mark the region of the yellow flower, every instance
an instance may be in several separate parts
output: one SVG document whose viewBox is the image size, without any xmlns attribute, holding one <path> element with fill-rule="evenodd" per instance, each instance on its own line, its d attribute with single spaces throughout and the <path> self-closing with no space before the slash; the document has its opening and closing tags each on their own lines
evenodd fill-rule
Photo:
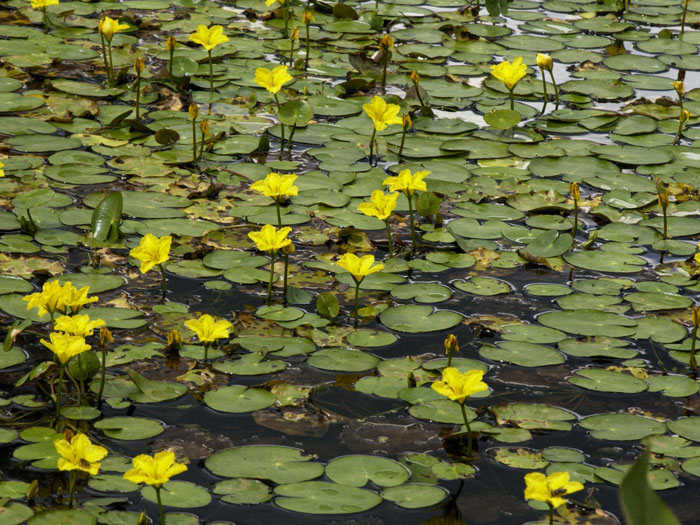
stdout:
<svg viewBox="0 0 700 525">
<path fill-rule="evenodd" d="M 176 38 L 173 36 L 168 36 L 166 43 L 166 50 L 169 51 L 174 50 L 177 42 Z"/>
<path fill-rule="evenodd" d="M 76 289 L 68 280 L 64 285 L 64 296 L 63 300 L 66 306 L 71 308 L 73 313 L 77 314 L 84 305 L 95 302 L 99 299 L 96 297 L 88 297 L 89 290 L 89 286 L 84 286 L 80 289 Z"/>
<path fill-rule="evenodd" d="M 311 24 L 310 23 L 315 20 L 311 11 L 305 11 L 302 15 L 302 23 L 305 25 Z"/>
<path fill-rule="evenodd" d="M 683 109 L 680 114 L 679 119 L 681 122 L 685 122 L 686 121 L 691 117 L 691 113 L 689 110 L 685 109 Z"/>
<path fill-rule="evenodd" d="M 585 487 L 579 482 L 569 481 L 569 472 L 555 472 L 548 476 L 542 473 L 536 472 L 525 474 L 526 487 L 524 493 L 524 498 L 548 503 L 552 508 L 556 508 L 566 503 L 568 501 L 561 496 L 582 490 Z"/>
<path fill-rule="evenodd" d="M 208 120 L 202 120 L 199 125 L 200 129 L 205 137 L 210 135 L 210 124 Z"/>
<path fill-rule="evenodd" d="M 55 448 L 61 457 L 58 461 L 58 470 L 65 471 L 79 470 L 87 472 L 91 475 L 97 475 L 100 467 L 100 462 L 108 453 L 107 449 L 101 446 L 92 444 L 90 440 L 85 434 L 77 433 L 68 442 L 67 433 L 62 439 L 58 439 L 53 442 Z"/>
<path fill-rule="evenodd" d="M 415 191 L 427 191 L 427 186 L 423 179 L 429 175 L 430 171 L 419 171 L 412 175 L 409 169 L 404 169 L 397 176 L 387 177 L 382 184 L 389 186 L 389 191 L 401 191 L 408 197 L 412 197 Z"/>
<path fill-rule="evenodd" d="M 81 336 L 77 336 L 56 332 L 50 333 L 50 342 L 43 339 L 39 340 L 42 344 L 53 352 L 58 358 L 63 365 L 74 356 L 91 349 L 90 345 L 86 344 L 85 339 Z"/>
<path fill-rule="evenodd" d="M 287 0 L 266 0 L 266 6 L 270 6 L 276 2 L 278 2 L 283 6 L 286 4 Z"/>
<path fill-rule="evenodd" d="M 291 232 L 291 227 L 283 227 L 278 230 L 272 225 L 266 224 L 257 232 L 251 232 L 248 234 L 249 238 L 255 242 L 258 250 L 265 252 L 270 252 L 274 253 L 288 245 L 291 244 L 291 240 L 286 236 Z"/>
<path fill-rule="evenodd" d="M 444 344 L 445 350 L 448 355 L 453 352 L 459 351 L 458 340 L 454 334 L 449 334 L 447 338 L 444 340 Z"/>
<path fill-rule="evenodd" d="M 129 255 L 134 258 L 141 261 L 140 272 L 144 273 L 148 272 L 153 266 L 161 264 L 169 260 L 169 252 L 172 240 L 172 236 L 166 236 L 159 238 L 149 233 L 141 239 L 139 246 L 130 251 Z"/>
<path fill-rule="evenodd" d="M 299 38 L 299 32 L 297 27 L 295 26 L 294 26 L 291 31 L 290 34 L 290 40 L 295 41 L 297 41 Z"/>
<path fill-rule="evenodd" d="M 363 108 L 365 112 L 372 120 L 376 131 L 383 131 L 387 126 L 397 124 L 402 124 L 402 119 L 398 117 L 398 113 L 400 110 L 400 106 L 393 104 L 387 104 L 381 97 L 375 96 L 369 104 L 364 104 Z"/>
<path fill-rule="evenodd" d="M 546 54 L 538 53 L 536 57 L 536 63 L 538 67 L 544 70 L 551 71 L 553 67 L 553 62 L 552 57 Z"/>
<path fill-rule="evenodd" d="M 366 276 L 381 270 L 384 268 L 384 264 L 380 263 L 375 265 L 375 259 L 373 255 L 366 255 L 361 258 L 352 253 L 345 253 L 337 262 L 338 266 L 344 269 L 350 273 L 357 284 L 359 284 Z"/>
<path fill-rule="evenodd" d="M 229 338 L 229 330 L 233 324 L 223 319 L 216 319 L 208 314 L 204 314 L 198 319 L 192 319 L 185 322 L 185 325 L 196 334 L 200 342 L 205 343 L 214 341 L 217 339 Z"/>
<path fill-rule="evenodd" d="M 372 216 L 384 221 L 389 217 L 396 207 L 398 193 L 385 194 L 382 190 L 374 190 L 370 197 L 370 202 L 364 202 L 358 205 L 358 210 L 368 216 Z"/>
<path fill-rule="evenodd" d="M 132 461 L 133 468 L 123 474 L 123 478 L 133 483 L 144 483 L 158 488 L 170 480 L 170 478 L 187 470 L 187 465 L 175 462 L 175 457 L 173 452 L 167 451 L 161 451 L 152 456 L 143 454 L 135 457 Z"/>
<path fill-rule="evenodd" d="M 210 28 L 200 24 L 197 28 L 196 32 L 188 36 L 190 41 L 194 42 L 203 46 L 206 51 L 209 51 L 218 45 L 228 41 L 229 40 L 227 36 L 223 34 L 223 27 L 219 25 L 215 25 Z"/>
<path fill-rule="evenodd" d="M 684 93 L 684 81 L 674 81 L 673 84 L 674 89 L 680 98 Z"/>
<path fill-rule="evenodd" d="M 298 195 L 298 187 L 293 184 L 298 177 L 293 174 L 289 174 L 281 175 L 277 173 L 271 172 L 263 179 L 255 182 L 249 187 L 253 190 L 263 194 L 264 196 L 273 198 L 275 201 L 279 202 L 289 197 Z"/>
<path fill-rule="evenodd" d="M 287 66 L 283 65 L 280 65 L 271 70 L 266 68 L 257 68 L 255 73 L 254 82 L 266 89 L 272 94 L 276 94 L 284 84 L 294 79 L 287 71 Z"/>
<path fill-rule="evenodd" d="M 41 292 L 34 293 L 23 297 L 23 300 L 27 302 L 27 310 L 34 308 L 38 308 L 38 314 L 41 318 L 47 313 L 52 314 L 58 311 L 64 311 L 66 306 L 65 301 L 65 290 L 58 281 L 44 282 Z"/>
<path fill-rule="evenodd" d="M 482 381 L 484 372 L 480 370 L 471 370 L 465 373 L 461 373 L 457 368 L 451 367 L 447 367 L 442 372 L 442 380 L 431 383 L 431 388 L 440 394 L 454 401 L 462 403 L 471 395 L 488 389 L 487 384 Z"/>
<path fill-rule="evenodd" d="M 64 315 L 57 318 L 54 330 L 58 332 L 63 332 L 69 335 L 85 337 L 93 335 L 94 329 L 105 325 L 105 320 L 99 319 L 92 321 L 88 315 L 82 315 L 66 316 Z"/>
<path fill-rule="evenodd" d="M 574 182 L 570 183 L 569 188 L 571 194 L 573 199 L 577 202 L 580 200 L 580 194 L 579 187 L 578 183 L 574 181 Z"/>
<path fill-rule="evenodd" d="M 53 5 L 57 5 L 59 4 L 59 0 L 31 0 L 31 7 L 34 9 L 46 9 L 48 6 Z"/>
<path fill-rule="evenodd" d="M 491 74 L 505 85 L 509 90 L 513 90 L 517 84 L 526 74 L 527 66 L 522 63 L 522 57 L 517 57 L 512 63 L 508 61 L 503 61 L 497 65 L 491 65 Z"/>
<path fill-rule="evenodd" d="M 129 24 L 120 24 L 118 20 L 114 20 L 107 16 L 106 16 L 102 19 L 101 19 L 98 25 L 98 30 L 105 38 L 110 43 L 115 33 L 129 28 Z"/>
<path fill-rule="evenodd" d="M 0 177 L 4 177 L 5 175 L 4 170 L 2 168 L 5 166 L 4 163 L 0 162 Z"/>
<path fill-rule="evenodd" d="M 139 74 L 143 71 L 144 67 L 144 62 L 142 58 L 141 57 L 137 57 L 134 61 L 134 70 Z"/>
</svg>

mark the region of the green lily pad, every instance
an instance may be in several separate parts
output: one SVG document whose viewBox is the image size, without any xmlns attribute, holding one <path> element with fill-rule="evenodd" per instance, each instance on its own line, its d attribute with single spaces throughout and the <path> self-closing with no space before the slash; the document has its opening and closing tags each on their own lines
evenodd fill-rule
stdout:
<svg viewBox="0 0 700 525">
<path fill-rule="evenodd" d="M 258 480 L 242 478 L 237 478 L 220 481 L 214 486 L 213 493 L 222 496 L 222 501 L 232 504 L 253 504 L 264 503 L 273 497 L 269 487 L 264 483 Z"/>
<path fill-rule="evenodd" d="M 648 386 L 646 382 L 629 374 L 607 370 L 594 368 L 577 370 L 575 376 L 569 378 L 569 382 L 582 388 L 602 392 L 633 393 L 638 393 L 646 390 Z"/>
<path fill-rule="evenodd" d="M 207 392 L 204 397 L 204 401 L 206 405 L 215 410 L 228 413 L 240 413 L 251 412 L 269 407 L 275 403 L 275 396 L 266 390 L 255 388 L 249 388 L 243 385 L 231 385 Z"/>
<path fill-rule="evenodd" d="M 162 486 L 161 491 L 161 498 L 164 506 L 179 508 L 199 508 L 204 507 L 211 502 L 211 496 L 207 490 L 199 486 L 192 483 L 181 481 L 169 481 Z M 143 498 L 153 503 L 157 502 L 156 490 L 150 486 L 146 486 L 141 489 L 141 494 Z"/>
<path fill-rule="evenodd" d="M 583 428 L 590 431 L 591 436 L 597 439 L 624 441 L 638 440 L 651 435 L 664 434 L 666 430 L 666 424 L 652 419 L 630 414 L 618 413 L 593 415 L 582 419 L 578 424 Z"/>
<path fill-rule="evenodd" d="M 386 488 L 381 492 L 381 497 L 386 500 L 394 502 L 398 507 L 409 509 L 414 509 L 432 506 L 438 504 L 446 498 L 447 494 L 446 489 L 432 485 L 410 483 L 399 486 Z"/>
<path fill-rule="evenodd" d="M 436 331 L 449 329 L 455 326 L 461 322 L 462 316 L 454 312 L 443 310 L 434 311 L 432 307 L 419 305 L 403 305 L 395 307 L 390 307 L 380 314 L 380 321 L 389 328 L 400 332 L 413 333 L 419 333 Z"/>
<path fill-rule="evenodd" d="M 224 477 L 270 480 L 274 483 L 281 484 L 295 483 L 316 478 L 323 474 L 324 468 L 322 464 L 311 461 L 314 456 L 304 456 L 300 449 L 288 447 L 268 445 L 256 445 L 231 448 L 216 452 L 206 459 L 205 465 L 213 474 Z"/>
<path fill-rule="evenodd" d="M 381 503 L 382 499 L 375 493 L 369 490 L 321 481 L 308 481 L 282 485 L 275 488 L 275 503 L 283 509 L 310 514 L 345 514 L 361 512 L 374 508 Z"/>
<path fill-rule="evenodd" d="M 164 430 L 164 426 L 157 420 L 139 417 L 109 417 L 94 423 L 95 428 L 102 430 L 109 438 L 121 440 L 132 441 L 147 439 L 161 434 Z"/>
<path fill-rule="evenodd" d="M 341 485 L 356 487 L 363 487 L 370 481 L 379 487 L 394 487 L 402 484 L 409 479 L 410 471 L 399 462 L 386 458 L 374 456 L 353 455 L 333 459 L 326 466 L 326 474 L 330 480 Z"/>
</svg>

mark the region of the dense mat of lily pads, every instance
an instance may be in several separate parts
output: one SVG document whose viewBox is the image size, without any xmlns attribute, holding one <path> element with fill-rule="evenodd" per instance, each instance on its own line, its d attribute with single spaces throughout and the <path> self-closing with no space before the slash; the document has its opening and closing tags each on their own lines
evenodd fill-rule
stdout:
<svg viewBox="0 0 700 525">
<path fill-rule="evenodd" d="M 574 522 L 616 523 L 623 517 L 614 495 L 645 446 L 650 452 L 647 480 L 684 523 L 698 518 L 691 501 L 700 485 L 700 390 L 694 353 L 698 324 L 700 205 L 699 89 L 700 2 L 555 0 L 470 3 L 454 0 L 352 2 L 127 0 L 119 3 L 9 0 L 0 12 L 0 133 L 3 139 L 0 178 L 0 309 L 6 349 L 0 351 L 3 471 L 0 489 L 2 524 L 136 524 L 165 511 L 168 524 L 310 520 L 308 514 L 354 514 L 412 522 L 442 517 L 457 523 L 517 523 L 549 517 Z"/>
</svg>

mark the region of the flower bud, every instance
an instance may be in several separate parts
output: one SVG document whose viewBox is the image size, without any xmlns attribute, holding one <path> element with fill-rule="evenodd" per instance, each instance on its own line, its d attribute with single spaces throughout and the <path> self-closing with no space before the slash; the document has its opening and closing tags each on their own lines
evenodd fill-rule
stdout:
<svg viewBox="0 0 700 525">
<path fill-rule="evenodd" d="M 210 125 L 208 120 L 202 120 L 199 126 L 201 131 L 205 136 L 209 136 L 210 132 Z"/>
<path fill-rule="evenodd" d="M 574 182 L 570 183 L 569 188 L 571 194 L 573 199 L 577 202 L 580 200 L 580 194 L 579 187 L 578 183 L 574 181 Z"/>
<path fill-rule="evenodd" d="M 287 245 L 282 248 L 283 253 L 287 254 L 285 255 L 290 255 L 296 252 L 293 242 L 292 244 Z"/>
<path fill-rule="evenodd" d="M 690 118 L 691 114 L 689 110 L 685 109 L 683 109 L 679 117 L 680 121 L 683 122 L 687 121 Z"/>
<path fill-rule="evenodd" d="M 305 25 L 309 25 L 314 19 L 313 14 L 309 11 L 305 11 L 302 15 L 302 23 Z"/>
<path fill-rule="evenodd" d="M 445 350 L 447 355 L 449 355 L 455 351 L 459 351 L 458 340 L 454 334 L 449 334 L 447 338 L 444 341 Z"/>
<path fill-rule="evenodd" d="M 551 71 L 553 67 L 553 61 L 550 55 L 538 53 L 536 57 L 536 62 L 537 66 L 543 70 Z"/>
<path fill-rule="evenodd" d="M 192 120 L 196 120 L 198 118 L 199 114 L 199 108 L 197 104 L 195 103 L 191 103 L 188 108 L 188 111 L 189 115 Z"/>
<path fill-rule="evenodd" d="M 144 67 L 144 62 L 142 58 L 141 57 L 137 57 L 134 61 L 134 70 L 139 74 L 143 71 Z"/>
<path fill-rule="evenodd" d="M 680 80 L 678 80 L 673 82 L 673 85 L 674 89 L 680 98 L 684 93 L 684 81 Z"/>
<path fill-rule="evenodd" d="M 166 43 L 166 51 L 170 51 L 174 50 L 177 42 L 175 37 L 173 36 L 169 36 Z"/>
<path fill-rule="evenodd" d="M 695 306 L 691 308 L 691 314 L 692 318 L 693 326 L 696 327 L 700 326 L 700 307 Z"/>
<path fill-rule="evenodd" d="M 379 42 L 379 46 L 380 50 L 386 51 L 391 49 L 393 46 L 394 42 L 391 36 L 387 34 L 383 36 Z"/>
<path fill-rule="evenodd" d="M 416 84 L 418 84 L 420 80 L 420 77 L 417 71 L 413 69 L 410 75 L 410 79 Z"/>
<path fill-rule="evenodd" d="M 179 350 L 182 346 L 182 341 L 180 333 L 177 329 L 172 329 L 167 335 L 167 343 L 168 347 L 174 350 Z"/>
<path fill-rule="evenodd" d="M 99 330 L 99 335 L 100 345 L 103 346 L 107 343 L 111 343 L 114 342 L 113 336 L 110 330 L 106 327 L 101 327 Z"/>
<path fill-rule="evenodd" d="M 668 191 L 662 191 L 657 194 L 657 197 L 659 205 L 662 209 L 666 210 L 669 204 L 669 195 Z"/>
<path fill-rule="evenodd" d="M 295 26 L 291 29 L 290 34 L 290 39 L 293 41 L 295 41 L 299 39 L 299 32 L 297 27 Z"/>
<path fill-rule="evenodd" d="M 411 116 L 407 114 L 402 116 L 402 125 L 405 131 L 412 127 L 412 121 L 410 117 Z"/>
</svg>

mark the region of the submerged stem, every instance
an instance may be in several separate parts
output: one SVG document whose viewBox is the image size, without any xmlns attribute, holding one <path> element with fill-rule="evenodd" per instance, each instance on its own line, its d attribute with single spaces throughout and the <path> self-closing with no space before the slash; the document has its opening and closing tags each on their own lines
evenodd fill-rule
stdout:
<svg viewBox="0 0 700 525">
<path fill-rule="evenodd" d="M 472 435 L 471 430 L 466 411 L 465 403 L 463 401 L 460 406 L 463 418 L 467 431 L 468 436 L 467 453 L 468 456 L 471 456 L 472 452 Z"/>
</svg>

